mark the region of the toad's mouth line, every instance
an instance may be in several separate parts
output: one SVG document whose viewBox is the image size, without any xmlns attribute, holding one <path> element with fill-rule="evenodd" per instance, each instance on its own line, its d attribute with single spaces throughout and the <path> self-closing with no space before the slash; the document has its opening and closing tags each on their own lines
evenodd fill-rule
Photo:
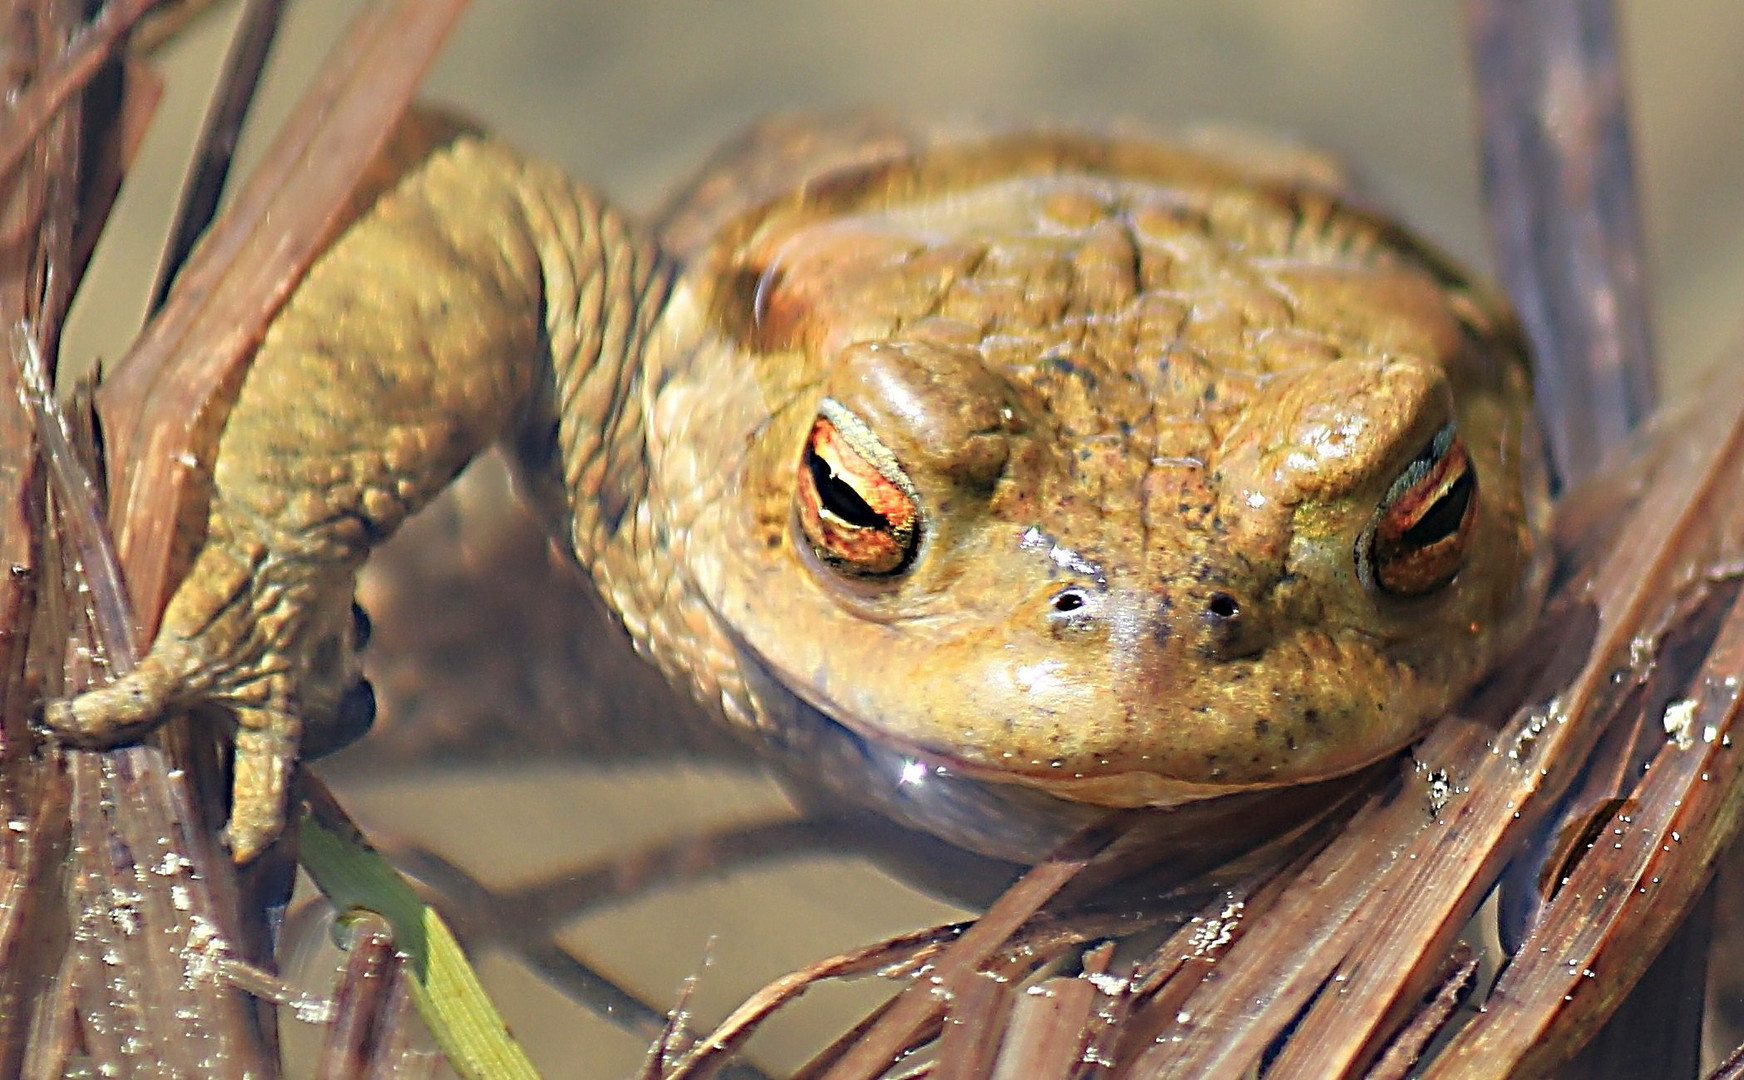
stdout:
<svg viewBox="0 0 1744 1080">
<path fill-rule="evenodd" d="M 913 788 L 920 779 L 1000 789 L 1014 797 L 1021 792 L 1094 811 L 1111 808 L 1170 807 L 1232 794 L 1300 783 L 1296 778 L 1275 783 L 1223 783 L 1190 781 L 1134 770 L 1112 771 L 1103 773 L 1069 772 L 1045 764 L 1033 769 L 984 764 L 892 733 L 822 693 L 810 681 L 797 678 L 728 625 L 723 624 L 749 680 L 771 723 L 786 737 L 805 743 L 823 731 L 835 731 L 837 738 L 851 739 L 868 761 L 877 759 L 886 778 Z"/>
<path fill-rule="evenodd" d="M 916 749 L 875 731 L 868 731 L 801 696 L 781 672 L 740 636 L 728 629 L 748 688 L 757 700 L 762 722 L 754 738 L 764 759 L 774 766 L 802 804 L 837 811 L 844 806 L 873 812 L 901 827 L 931 836 L 964 850 L 1012 864 L 1035 865 L 1076 833 L 1112 812 L 1109 806 L 1067 797 L 1007 772 L 962 765 L 950 756 Z M 1251 808 L 1285 790 L 1314 791 L 1324 785 L 1297 783 L 1262 790 L 1251 784 L 1216 792 L 1234 799 L 1233 806 Z M 1155 810 L 1183 824 L 1192 822 L 1201 806 L 1215 815 L 1219 802 L 1209 795 Z"/>
</svg>

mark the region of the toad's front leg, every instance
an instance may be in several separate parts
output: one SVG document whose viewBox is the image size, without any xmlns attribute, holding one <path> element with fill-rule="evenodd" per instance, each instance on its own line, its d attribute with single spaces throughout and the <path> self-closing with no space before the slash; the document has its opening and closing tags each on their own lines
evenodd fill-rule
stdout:
<svg viewBox="0 0 1744 1080">
<path fill-rule="evenodd" d="M 555 452 L 556 402 L 563 401 L 565 444 L 595 445 L 635 381 L 635 364 L 667 277 L 658 254 L 633 228 L 563 176 L 479 137 L 450 133 L 424 143 L 415 163 L 349 227 L 315 265 L 268 332 L 234 402 L 213 457 L 206 534 L 146 656 L 129 676 L 44 709 L 50 729 L 84 745 L 108 745 L 148 729 L 177 707 L 212 703 L 231 710 L 237 720 L 232 814 L 226 831 L 235 859 L 246 862 L 281 830 L 288 779 L 302 745 L 329 742 L 368 705 L 354 658 L 354 577 L 368 551 L 440 490 L 479 450 L 500 438 Z"/>
</svg>

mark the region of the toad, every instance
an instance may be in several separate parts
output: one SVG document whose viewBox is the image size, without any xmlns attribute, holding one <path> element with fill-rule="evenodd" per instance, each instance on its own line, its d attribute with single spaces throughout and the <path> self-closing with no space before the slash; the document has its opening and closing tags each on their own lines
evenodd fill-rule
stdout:
<svg viewBox="0 0 1744 1080">
<path fill-rule="evenodd" d="M 268 331 L 211 451 L 205 533 L 149 651 L 132 674 L 44 711 L 57 733 L 98 745 L 190 704 L 220 705 L 236 717 L 232 853 L 247 861 L 280 832 L 289 777 L 301 753 L 342 742 L 373 709 L 355 658 L 354 578 L 367 553 L 492 442 L 510 447 L 530 498 L 646 656 L 730 726 L 781 743 L 804 718 L 963 782 L 1096 807 L 1163 806 L 1344 775 L 1406 746 L 1524 632 L 1542 594 L 1547 495 L 1520 329 L 1498 294 L 1350 195 L 1313 159 L 1064 131 L 948 133 L 872 119 L 766 124 L 708 167 L 652 225 L 635 222 L 558 171 L 428 113 L 401 133 L 408 167 L 374 196 L 313 267 Z"/>
</svg>

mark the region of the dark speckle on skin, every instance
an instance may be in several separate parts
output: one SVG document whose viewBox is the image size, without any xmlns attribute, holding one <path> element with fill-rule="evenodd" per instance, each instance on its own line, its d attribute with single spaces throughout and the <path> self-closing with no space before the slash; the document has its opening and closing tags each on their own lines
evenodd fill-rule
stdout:
<svg viewBox="0 0 1744 1080">
<path fill-rule="evenodd" d="M 1263 718 L 1255 720 L 1253 727 L 1255 736 L 1262 739 L 1269 735 L 1271 727 L 1270 720 Z"/>
<path fill-rule="evenodd" d="M 1056 372 L 1077 380 L 1090 392 L 1095 392 L 1099 381 L 1094 373 L 1086 370 L 1070 357 L 1062 354 L 1055 353 L 1042 358 Z"/>
</svg>

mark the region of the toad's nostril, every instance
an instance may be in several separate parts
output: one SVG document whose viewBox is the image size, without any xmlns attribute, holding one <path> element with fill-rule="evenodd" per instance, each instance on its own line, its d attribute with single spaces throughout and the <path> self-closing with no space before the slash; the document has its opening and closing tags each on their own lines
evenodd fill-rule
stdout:
<svg viewBox="0 0 1744 1080">
<path fill-rule="evenodd" d="M 1109 631 L 1107 597 L 1078 585 L 1069 585 L 1052 594 L 1048 599 L 1044 619 L 1048 632 L 1058 639 L 1080 641 L 1101 637 Z"/>
<path fill-rule="evenodd" d="M 1236 594 L 1216 590 L 1204 596 L 1200 619 L 1205 655 L 1220 660 L 1234 660 L 1256 655 L 1264 650 L 1271 637 L 1271 624 L 1263 605 L 1254 605 Z"/>
</svg>

